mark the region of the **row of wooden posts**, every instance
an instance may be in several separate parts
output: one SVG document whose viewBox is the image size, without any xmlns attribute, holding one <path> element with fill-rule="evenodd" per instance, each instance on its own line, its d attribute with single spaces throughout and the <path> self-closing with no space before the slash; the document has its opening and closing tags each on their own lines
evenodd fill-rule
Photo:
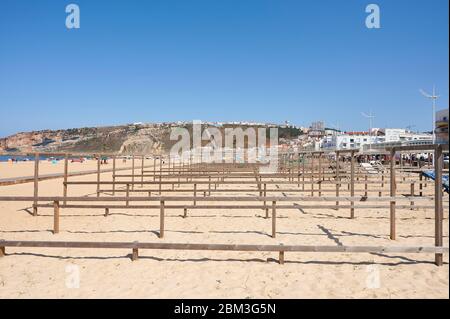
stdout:
<svg viewBox="0 0 450 319">
<path fill-rule="evenodd" d="M 187 217 L 187 209 L 208 207 L 219 208 L 224 207 L 228 209 L 231 205 L 213 205 L 196 207 L 196 201 L 201 199 L 196 196 L 196 185 L 203 183 L 199 181 L 192 181 L 193 178 L 208 176 L 209 195 L 211 191 L 211 184 L 218 185 L 216 181 L 211 181 L 211 166 L 203 163 L 178 163 L 178 167 L 168 156 L 167 161 L 168 168 L 164 170 L 163 159 L 159 157 L 159 171 L 157 175 L 156 158 L 154 158 L 153 172 L 154 182 L 145 181 L 146 173 L 144 164 L 145 156 L 142 156 L 140 181 L 136 181 L 135 168 L 135 156 L 132 157 L 132 168 L 131 181 L 120 182 L 115 180 L 121 175 L 116 174 L 116 156 L 113 156 L 113 182 L 101 181 L 100 156 L 98 156 L 97 175 L 97 200 L 105 202 L 106 198 L 99 198 L 102 191 L 100 185 L 112 184 L 114 194 L 118 185 L 125 183 L 128 189 L 126 198 L 114 198 L 127 201 L 125 206 L 119 206 L 97 205 L 105 208 L 105 215 L 108 215 L 110 208 L 120 208 L 124 207 L 133 208 L 145 208 L 150 206 L 130 206 L 129 203 L 138 199 L 129 196 L 130 184 L 133 188 L 138 184 L 159 183 L 159 193 L 163 184 L 162 177 L 170 178 L 177 174 L 177 178 L 181 178 L 181 173 L 185 173 L 194 185 L 194 196 L 186 198 L 195 202 L 193 206 L 181 205 L 184 211 L 184 216 Z M 336 208 L 350 207 L 350 218 L 355 218 L 355 208 L 362 207 L 369 207 L 363 205 L 355 206 L 354 202 L 360 200 L 355 195 L 355 178 L 358 173 L 355 169 L 355 149 L 348 152 L 336 152 L 336 168 L 333 172 L 336 186 L 336 198 L 318 197 L 322 200 L 331 200 L 336 201 Z M 47 200 L 53 201 L 55 233 L 59 232 L 59 211 L 61 207 L 72 207 L 89 208 L 95 205 L 67 205 L 67 201 L 85 201 L 86 198 L 75 198 L 67 197 L 67 185 L 72 184 L 87 184 L 92 182 L 68 182 L 68 153 L 64 158 L 64 170 L 63 197 L 59 199 L 39 197 L 38 192 L 39 170 L 39 154 L 36 154 L 35 167 L 34 193 L 32 198 L 33 202 L 33 214 L 37 215 L 38 207 L 47 207 L 48 204 L 39 204 L 39 202 Z M 443 213 L 442 196 L 442 152 L 448 148 L 434 145 L 430 148 L 423 148 L 427 150 L 433 149 L 435 160 L 435 193 L 434 197 L 435 219 L 435 244 L 438 248 L 443 245 L 442 226 Z M 388 200 L 390 209 L 390 238 L 394 240 L 396 236 L 395 219 L 396 207 L 405 207 L 397 204 L 401 198 L 396 197 L 397 185 L 402 183 L 396 181 L 395 155 L 397 151 L 408 151 L 412 149 L 399 147 L 390 149 L 390 156 L 391 160 L 389 169 L 390 177 L 389 181 L 390 187 L 389 198 L 377 198 L 381 201 Z M 318 152 L 318 166 L 314 163 L 314 152 L 311 156 L 310 172 L 306 171 L 306 165 L 304 160 L 300 168 L 300 160 L 297 164 L 297 182 L 291 179 L 293 169 L 288 175 L 290 181 L 304 186 L 308 175 L 312 186 L 312 196 L 314 196 L 314 183 L 321 185 L 326 175 L 322 167 L 322 152 Z M 257 199 L 265 203 L 261 206 L 251 208 L 260 208 L 265 210 L 268 218 L 268 210 L 272 208 L 272 236 L 275 237 L 276 231 L 276 208 L 297 208 L 302 206 L 288 205 L 277 205 L 277 201 L 283 201 L 283 198 L 268 198 L 266 185 L 272 182 L 262 180 L 262 175 L 255 174 L 257 185 L 261 196 Z M 348 174 L 341 175 L 341 168 L 339 164 L 340 155 L 350 153 L 350 181 L 348 182 L 350 195 L 348 198 L 342 198 L 340 192 L 340 185 L 345 183 L 340 179 Z M 228 174 L 223 174 L 240 169 L 244 171 L 250 167 L 256 169 L 259 165 L 244 165 L 237 163 L 232 163 L 232 168 L 223 163 L 218 165 L 211 165 L 212 167 L 216 166 L 216 177 L 229 178 Z M 174 206 L 166 206 L 166 200 L 161 198 L 158 205 L 151 208 L 159 208 L 161 212 L 160 217 L 160 238 L 164 236 L 164 211 L 166 207 L 176 207 Z M 368 192 L 367 185 L 371 183 L 365 174 L 363 185 L 365 185 L 365 200 L 370 202 L 371 198 L 367 198 Z M 442 254 L 436 254 L 436 264 L 442 265 Z M 351 201 L 349 206 L 343 206 L 338 202 L 347 200 Z M 314 181 L 315 176 L 314 171 L 318 167 L 318 181 Z M 411 183 L 411 193 L 414 197 L 414 183 Z M 158 198 L 143 198 L 143 200 L 158 200 Z M 226 201 L 225 198 L 219 197 L 216 201 Z M 427 185 L 428 181 L 422 181 L 421 185 Z M 270 206 L 266 205 L 266 201 L 273 202 Z M 229 201 L 235 201 L 237 197 L 232 197 Z M 423 150 L 414 147 L 412 151 Z M 274 184 L 281 184 L 282 182 L 273 181 Z M 384 185 L 384 173 L 381 178 Z M 178 181 L 179 186 L 184 182 Z M 241 204 L 240 208 L 247 208 Z M 263 184 L 265 189 L 260 189 Z M 159 181 L 155 181 L 158 175 Z M 214 200 L 208 197 L 208 201 Z M 203 174 L 192 174 L 202 172 Z M 305 197 L 300 200 L 307 200 Z M 414 205 L 410 197 L 410 202 Z M 299 180 L 302 175 L 302 181 Z M 416 208 L 422 207 L 418 205 Z"/>
</svg>

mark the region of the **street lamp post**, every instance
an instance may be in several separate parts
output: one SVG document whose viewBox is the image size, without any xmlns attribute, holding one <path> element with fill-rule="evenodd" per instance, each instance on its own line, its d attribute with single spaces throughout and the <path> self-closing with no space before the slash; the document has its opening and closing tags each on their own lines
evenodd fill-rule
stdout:
<svg viewBox="0 0 450 319">
<path fill-rule="evenodd" d="M 435 128 L 436 122 L 435 118 L 436 114 L 435 111 L 436 105 L 436 101 L 439 97 L 436 93 L 435 86 L 433 86 L 433 90 L 432 94 L 429 94 L 424 91 L 425 90 L 420 89 L 420 93 L 427 98 L 431 99 L 432 101 L 432 122 L 433 120 L 432 127 L 432 143 L 435 144 L 436 142 Z"/>
</svg>

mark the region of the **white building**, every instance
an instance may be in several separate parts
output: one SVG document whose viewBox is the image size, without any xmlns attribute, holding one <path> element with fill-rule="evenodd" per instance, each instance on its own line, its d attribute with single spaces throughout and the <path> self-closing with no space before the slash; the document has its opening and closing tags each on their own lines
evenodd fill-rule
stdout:
<svg viewBox="0 0 450 319">
<path fill-rule="evenodd" d="M 449 108 L 442 110 L 436 112 L 436 124 L 435 122 L 436 127 L 435 131 L 436 137 L 436 143 L 441 144 L 449 144 L 449 137 L 448 133 L 449 133 L 448 129 L 449 123 Z"/>
<path fill-rule="evenodd" d="M 416 133 L 410 132 L 403 129 L 381 129 L 376 132 L 373 132 L 371 136 L 366 132 L 349 132 L 333 135 L 325 136 L 322 140 L 321 148 L 346 149 L 358 149 L 379 148 L 394 144 L 428 144 L 432 143 L 432 134 Z"/>
<path fill-rule="evenodd" d="M 409 142 L 428 143 L 432 143 L 432 135 L 425 133 L 416 133 L 408 131 L 404 129 L 391 129 L 388 128 L 380 130 L 380 134 L 384 134 L 386 143 L 397 142 Z"/>
</svg>

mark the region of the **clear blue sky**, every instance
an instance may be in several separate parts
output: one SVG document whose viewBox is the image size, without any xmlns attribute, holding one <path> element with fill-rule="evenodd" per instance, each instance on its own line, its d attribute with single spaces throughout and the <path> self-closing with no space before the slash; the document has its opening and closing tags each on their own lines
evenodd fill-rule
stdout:
<svg viewBox="0 0 450 319">
<path fill-rule="evenodd" d="M 295 124 L 308 125 L 315 120 L 323 120 L 328 124 L 337 124 L 344 130 L 367 130 L 368 122 L 359 113 L 371 109 L 376 115 L 374 127 L 404 127 L 415 123 L 417 131 L 431 129 L 431 104 L 418 93 L 419 87 L 430 90 L 434 83 L 442 97 L 438 102 L 438 108 L 448 108 L 449 65 L 448 0 L 311 0 L 307 1 L 295 0 L 110 0 L 0 0 L 0 137 L 21 131 L 144 122 L 154 122 L 198 119 L 212 121 L 240 120 L 278 122 L 289 120 Z M 68 31 L 65 26 L 65 7 L 70 3 L 79 4 L 81 12 L 81 29 Z M 370 3 L 378 3 L 381 9 L 381 30 L 365 28 L 365 6 Z"/>
</svg>

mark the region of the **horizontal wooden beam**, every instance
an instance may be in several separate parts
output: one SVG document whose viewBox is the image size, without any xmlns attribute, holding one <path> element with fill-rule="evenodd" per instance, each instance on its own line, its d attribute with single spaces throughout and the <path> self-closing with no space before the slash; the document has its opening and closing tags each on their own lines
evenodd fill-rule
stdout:
<svg viewBox="0 0 450 319">
<path fill-rule="evenodd" d="M 315 245 L 265 245 L 223 244 L 207 244 L 185 243 L 161 243 L 139 242 L 86 242 L 64 241 L 0 241 L 0 247 L 13 247 L 30 248 L 34 247 L 49 248 L 95 248 L 124 249 L 131 249 L 135 248 L 140 249 L 177 250 L 206 250 L 229 251 L 256 251 L 277 252 L 281 251 L 288 252 L 326 252 L 359 253 L 449 253 L 449 247 L 421 246 L 337 246 Z"/>
<path fill-rule="evenodd" d="M 272 201 L 282 202 L 297 201 L 312 201 L 316 202 L 337 201 L 381 202 L 396 201 L 433 201 L 433 198 L 429 197 L 412 197 L 408 196 L 400 197 L 352 197 L 348 196 L 334 197 L 283 197 L 285 196 L 277 197 L 272 196 L 262 197 L 258 196 L 252 197 L 225 197 L 227 196 L 219 197 L 180 196 L 164 196 L 142 197 L 86 197 L 82 196 L 78 197 L 40 196 L 42 197 L 24 196 L 0 196 L 0 201 L 23 201 L 23 202 L 36 200 L 41 202 L 44 201 L 57 201 L 100 202 L 134 201 L 142 202 L 147 201 L 204 201 L 217 202 L 224 201 L 237 202 Z"/>
<path fill-rule="evenodd" d="M 386 202 L 386 205 L 301 205 L 297 204 L 289 205 L 276 205 L 276 209 L 288 209 L 292 210 L 305 209 L 311 210 L 312 209 L 348 209 L 352 208 L 359 209 L 376 209 L 389 208 L 390 202 Z M 165 209 L 185 209 L 183 208 L 192 209 L 269 209 L 273 207 L 270 205 L 195 205 L 169 205 L 165 204 Z M 61 205 L 60 208 L 95 209 L 159 209 L 161 205 L 109 205 L 105 204 L 99 205 L 80 205 L 69 204 L 65 205 Z M 414 209 L 433 209 L 435 205 L 414 205 Z M 53 204 L 37 204 L 36 207 L 43 208 L 49 208 L 53 207 Z M 409 205 L 396 205 L 396 208 L 401 209 L 410 209 L 412 205 L 408 204 Z"/>
</svg>

